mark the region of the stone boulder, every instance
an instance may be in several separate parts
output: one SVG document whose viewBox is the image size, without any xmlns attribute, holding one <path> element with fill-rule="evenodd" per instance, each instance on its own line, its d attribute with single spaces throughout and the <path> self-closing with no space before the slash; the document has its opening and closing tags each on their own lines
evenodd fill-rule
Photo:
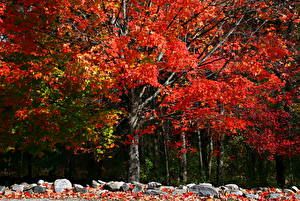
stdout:
<svg viewBox="0 0 300 201">
<path fill-rule="evenodd" d="M 67 179 L 58 179 L 56 180 L 55 180 L 54 184 L 54 188 L 55 192 L 64 192 L 66 190 L 71 190 L 72 188 L 72 183 Z"/>
<path fill-rule="evenodd" d="M 289 189 L 284 189 L 283 192 L 289 194 L 295 194 L 293 190 Z"/>
<path fill-rule="evenodd" d="M 85 193 L 87 193 L 89 191 L 81 185 L 79 184 L 75 184 L 73 185 L 74 187 L 74 192 Z"/>
<path fill-rule="evenodd" d="M 238 185 L 234 184 L 226 184 L 225 187 L 226 187 L 230 190 L 234 191 L 235 190 L 239 190 L 239 189 Z"/>
<path fill-rule="evenodd" d="M 175 189 L 175 187 L 171 186 L 162 186 L 158 189 L 163 190 L 169 190 L 174 191 Z"/>
<path fill-rule="evenodd" d="M 279 193 L 272 193 L 268 195 L 268 198 L 271 199 L 275 199 L 283 197 L 283 195 Z"/>
<path fill-rule="evenodd" d="M 296 186 L 292 186 L 291 188 L 295 193 L 300 192 L 300 191 Z"/>
<path fill-rule="evenodd" d="M 33 184 L 29 184 L 29 187 L 32 189 L 36 186 L 38 185 L 35 183 L 31 183 Z"/>
<path fill-rule="evenodd" d="M 245 194 L 245 198 L 246 197 L 249 199 L 259 199 L 259 195 L 255 194 Z"/>
<path fill-rule="evenodd" d="M 38 180 L 37 184 L 40 185 L 42 185 L 46 182 L 43 180 Z"/>
<path fill-rule="evenodd" d="M 192 188 L 190 187 L 197 185 L 195 183 L 191 183 L 186 185 L 187 187 L 188 188 Z"/>
<path fill-rule="evenodd" d="M 133 193 L 138 193 L 143 192 L 144 189 L 144 185 L 140 183 L 138 183 L 138 182 L 134 184 L 134 188 L 132 190 Z"/>
<path fill-rule="evenodd" d="M 187 191 L 188 189 L 188 187 L 183 185 L 180 185 L 176 188 L 179 189 L 183 189 Z"/>
<path fill-rule="evenodd" d="M 24 190 L 24 185 L 21 185 L 15 184 L 11 186 L 11 190 L 15 191 L 19 191 L 23 192 Z"/>
<path fill-rule="evenodd" d="M 221 191 L 224 195 L 227 191 L 228 193 L 230 190 L 228 187 L 224 186 L 219 186 L 221 187 L 218 187 L 220 193 Z"/>
<path fill-rule="evenodd" d="M 6 189 L 3 194 L 5 196 L 9 195 L 14 193 L 14 192 L 8 189 Z"/>
<path fill-rule="evenodd" d="M 158 187 L 162 186 L 162 184 L 157 182 L 149 182 L 147 185 L 149 189 L 160 188 Z"/>
<path fill-rule="evenodd" d="M 175 189 L 172 194 L 174 197 L 174 195 L 178 195 L 182 194 L 187 193 L 187 189 Z"/>
<path fill-rule="evenodd" d="M 104 189 L 111 191 L 128 191 L 130 189 L 129 185 L 124 182 L 120 182 L 113 181 L 109 182 L 104 185 Z"/>
<path fill-rule="evenodd" d="M 206 186 L 213 187 L 212 184 L 208 183 L 199 183 L 198 185 L 202 186 Z"/>
<path fill-rule="evenodd" d="M 35 186 L 33 189 L 33 192 L 36 193 L 45 193 L 46 192 L 46 188 L 40 185 L 39 186 Z"/>
<path fill-rule="evenodd" d="M 107 183 L 101 180 L 97 180 L 98 183 L 102 185 L 106 184 Z"/>
<path fill-rule="evenodd" d="M 98 195 L 102 195 L 104 193 L 108 192 L 108 190 L 98 190 L 100 191 L 96 191 L 97 196 Z"/>
<path fill-rule="evenodd" d="M 230 193 L 228 194 L 239 196 L 243 196 L 244 194 L 242 191 L 238 190 L 233 190 L 228 192 Z"/>
<path fill-rule="evenodd" d="M 209 197 L 211 197 L 218 198 L 219 196 L 217 189 L 215 187 L 202 185 L 194 185 L 191 187 L 187 189 L 189 190 L 187 191 L 192 192 L 200 196 Z"/>
<path fill-rule="evenodd" d="M 156 189 L 147 189 L 146 191 L 145 189 L 144 195 L 167 195 L 167 193 L 163 191 Z"/>
<path fill-rule="evenodd" d="M 93 188 L 97 188 L 101 186 L 102 185 L 98 182 L 94 180 L 92 180 L 92 186 Z"/>
<path fill-rule="evenodd" d="M 5 186 L 0 186 L 0 194 L 4 193 L 4 192 L 6 188 Z"/>
</svg>

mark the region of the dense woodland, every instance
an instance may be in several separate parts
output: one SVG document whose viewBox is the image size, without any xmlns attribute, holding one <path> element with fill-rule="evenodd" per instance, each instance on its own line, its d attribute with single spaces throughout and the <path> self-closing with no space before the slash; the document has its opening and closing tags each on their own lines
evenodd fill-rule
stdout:
<svg viewBox="0 0 300 201">
<path fill-rule="evenodd" d="M 6 0 L 0 2 L 0 176 L 8 183 L 21 180 L 66 177 L 75 181 L 89 182 L 93 179 L 133 181 L 156 181 L 168 184 L 177 184 L 193 182 L 210 182 L 216 185 L 233 182 L 246 187 L 259 186 L 269 186 L 300 185 L 300 150 L 299 119 L 300 115 L 299 90 L 299 2 L 279 0 L 90 0 Z"/>
</svg>

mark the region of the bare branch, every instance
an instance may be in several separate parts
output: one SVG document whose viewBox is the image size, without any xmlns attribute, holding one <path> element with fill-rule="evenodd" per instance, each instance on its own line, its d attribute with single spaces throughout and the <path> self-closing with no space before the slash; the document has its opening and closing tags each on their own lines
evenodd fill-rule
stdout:
<svg viewBox="0 0 300 201">
<path fill-rule="evenodd" d="M 234 31 L 239 24 L 240 24 L 244 17 L 244 14 L 236 23 L 235 25 L 226 35 L 211 51 L 199 62 L 199 65 L 206 61 L 217 49 L 227 41 L 229 37 Z"/>
</svg>

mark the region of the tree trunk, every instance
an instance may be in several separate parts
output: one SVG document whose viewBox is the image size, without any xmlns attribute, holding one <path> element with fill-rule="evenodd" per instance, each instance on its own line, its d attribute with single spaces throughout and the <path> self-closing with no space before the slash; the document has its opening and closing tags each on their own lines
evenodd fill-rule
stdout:
<svg viewBox="0 0 300 201">
<path fill-rule="evenodd" d="M 139 104 L 138 100 L 138 96 L 135 93 L 134 89 L 132 89 L 131 92 L 131 111 L 129 115 L 129 124 L 130 130 L 129 128 L 130 134 L 134 135 L 133 136 L 133 140 L 132 140 L 130 145 L 129 146 L 129 166 L 128 179 L 129 183 L 134 181 L 139 182 L 140 176 L 140 168 L 139 147 L 139 137 L 136 133 L 136 132 L 140 125 L 139 126 L 138 108 Z"/>
<path fill-rule="evenodd" d="M 198 146 L 199 162 L 199 166 L 200 178 L 204 177 L 205 175 L 205 173 L 203 161 L 202 145 L 201 135 L 201 131 L 199 130 L 197 131 L 198 141 Z"/>
<path fill-rule="evenodd" d="M 186 146 L 186 136 L 184 132 L 181 133 L 182 148 L 184 151 L 182 152 L 181 159 L 181 174 L 182 180 L 185 184 L 187 181 L 187 163 Z"/>
<path fill-rule="evenodd" d="M 138 141 L 139 139 L 137 135 L 135 135 L 134 138 L 135 138 L 135 142 L 132 142 L 132 143 L 129 148 L 129 176 L 128 180 L 129 182 L 133 182 L 134 181 L 139 182 L 140 176 L 140 167 L 139 152 L 139 148 Z"/>
<path fill-rule="evenodd" d="M 217 185 L 221 185 L 220 184 L 222 181 L 222 176 L 223 160 L 223 151 L 224 153 L 223 144 L 224 136 L 222 133 L 221 136 L 219 143 L 219 152 L 217 156 L 217 164 L 216 181 Z"/>
<path fill-rule="evenodd" d="M 165 131 L 164 124 L 162 125 L 163 137 L 163 141 L 164 145 L 163 143 L 164 148 L 165 162 L 166 178 L 167 183 L 171 182 L 170 181 L 169 163 L 169 158 L 167 144 L 168 144 L 169 136 L 168 132 Z"/>
<path fill-rule="evenodd" d="M 284 187 L 285 183 L 285 178 L 284 171 L 285 173 L 284 166 L 283 157 L 281 156 L 277 156 L 275 157 L 276 169 L 276 175 L 277 185 L 280 187 Z"/>
<path fill-rule="evenodd" d="M 155 133 L 154 137 L 153 135 L 154 139 L 154 175 L 157 176 L 159 175 L 159 171 L 158 173 L 160 160 L 159 149 L 159 143 L 158 136 L 159 138 L 159 133 Z"/>
<path fill-rule="evenodd" d="M 210 133 L 210 129 L 208 126 L 207 132 L 208 142 L 207 151 L 206 149 L 207 155 L 207 163 L 206 176 L 206 180 L 208 180 L 209 181 L 211 177 L 212 167 L 212 161 L 213 145 L 213 139 Z"/>
<path fill-rule="evenodd" d="M 219 150 L 217 157 L 217 165 L 216 178 L 216 182 L 219 186 L 220 182 L 221 179 L 222 181 L 222 176 L 223 160 L 223 151 L 224 151 L 223 147 L 224 133 L 220 133 L 222 134 L 219 134 L 219 141 L 217 142 L 218 144 L 218 152 Z M 219 103 L 218 104 L 220 108 L 220 114 L 223 115 L 224 115 L 225 112 L 223 104 Z"/>
</svg>

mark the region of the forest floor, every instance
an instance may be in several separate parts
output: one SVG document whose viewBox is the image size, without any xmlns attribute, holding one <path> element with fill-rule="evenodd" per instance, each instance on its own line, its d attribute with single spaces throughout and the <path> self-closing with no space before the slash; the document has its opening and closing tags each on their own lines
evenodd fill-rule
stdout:
<svg viewBox="0 0 300 201">
<path fill-rule="evenodd" d="M 2 186 L 2 191 L 0 194 L 0 201 L 18 201 L 22 200 L 29 201 L 97 201 L 101 200 L 106 201 L 127 201 L 131 200 L 136 201 L 158 201 L 162 200 L 167 201 L 171 200 L 178 201 L 184 200 L 187 201 L 223 201 L 221 200 L 230 201 L 257 201 L 271 200 L 278 201 L 300 201 L 300 190 L 295 186 L 291 187 L 291 189 L 284 189 L 263 187 L 252 189 L 244 189 L 239 187 L 235 184 L 229 184 L 219 187 L 214 187 L 210 184 L 206 183 L 182 185 L 177 187 L 171 186 L 163 186 L 159 183 L 155 182 L 151 182 L 147 184 L 118 182 L 113 181 L 105 183 L 99 180 L 99 183 L 93 179 L 92 184 L 93 187 L 88 186 L 84 187 L 78 184 L 72 184 L 68 179 L 58 179 L 53 183 L 49 183 L 42 180 L 38 181 L 37 184 L 29 184 L 25 183 L 21 184 L 15 184 L 9 187 Z"/>
<path fill-rule="evenodd" d="M 144 195 L 140 193 L 136 194 L 129 192 L 109 192 L 101 195 L 89 194 L 82 194 L 74 193 L 70 194 L 62 193 L 54 193 L 50 195 L 42 194 L 33 194 L 29 195 L 24 193 L 6 197 L 7 198 L 1 197 L 0 198 L 1 201 L 18 201 L 22 200 L 29 201 L 101 201 L 125 201 L 129 200 L 140 201 L 149 200 L 153 201 L 168 200 L 181 201 L 179 200 L 192 201 L 220 201 L 224 200 L 229 201 L 237 201 L 241 200 L 244 201 L 248 200 L 253 201 L 257 200 L 261 201 L 265 200 L 282 201 L 300 201 L 300 194 L 291 195 L 276 193 L 269 192 L 262 195 L 257 199 L 252 199 L 248 197 L 235 195 L 225 194 L 227 195 L 222 195 L 218 198 L 202 197 L 193 193 L 188 193 L 177 195 L 173 195 L 168 193 L 167 195 Z"/>
</svg>

